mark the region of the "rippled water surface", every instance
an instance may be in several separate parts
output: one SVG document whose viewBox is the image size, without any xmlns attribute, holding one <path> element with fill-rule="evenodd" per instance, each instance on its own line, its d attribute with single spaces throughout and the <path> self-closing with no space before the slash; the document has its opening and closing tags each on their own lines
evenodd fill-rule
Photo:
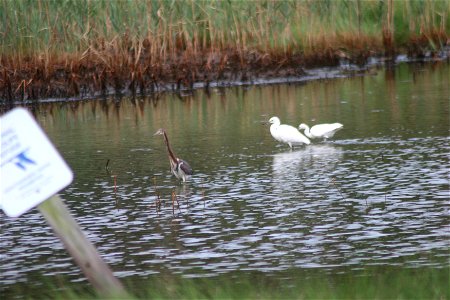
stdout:
<svg viewBox="0 0 450 300">
<path fill-rule="evenodd" d="M 80 225 L 118 277 L 125 278 L 136 276 L 143 278 L 160 273 L 169 272 L 189 277 L 206 277 L 234 271 L 244 272 L 253 270 L 271 272 L 278 270 L 320 268 L 330 273 L 340 268 L 361 269 L 373 265 L 390 265 L 408 267 L 448 267 L 449 233 L 449 65 L 424 65 L 402 65 L 394 69 L 380 69 L 367 76 L 314 82 L 298 85 L 279 85 L 197 91 L 192 95 L 163 95 L 156 99 L 123 100 L 117 104 L 114 99 L 73 103 L 41 105 L 35 112 L 36 117 L 74 171 L 76 179 L 61 195 Z M 70 275 L 74 281 L 85 279 L 36 209 L 15 220 L 2 216 L 0 281 L 4 290 L 21 282 L 34 282 L 34 276 Z M 317 141 L 290 151 L 287 145 L 277 144 L 270 135 L 268 125 L 260 124 L 276 114 L 286 124 L 341 122 L 344 126 L 329 143 Z M 195 174 L 188 184 L 180 184 L 171 175 L 162 137 L 152 135 L 160 126 L 165 128 L 176 154 L 191 163 Z M 111 172 L 106 172 L 105 165 L 108 158 Z M 176 196 L 179 206 L 171 205 Z M 162 203 L 157 210 L 158 196 Z"/>
</svg>

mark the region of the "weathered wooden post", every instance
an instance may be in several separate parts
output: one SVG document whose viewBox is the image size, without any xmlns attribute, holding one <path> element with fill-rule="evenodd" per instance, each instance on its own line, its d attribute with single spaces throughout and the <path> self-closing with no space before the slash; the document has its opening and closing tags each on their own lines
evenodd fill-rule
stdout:
<svg viewBox="0 0 450 300">
<path fill-rule="evenodd" d="M 88 241 L 78 225 L 60 198 L 56 193 L 71 183 L 73 179 L 73 173 L 29 112 L 22 108 L 18 108 L 0 117 L 1 142 L 0 171 L 0 206 L 8 216 L 17 217 L 38 205 L 39 210 L 62 241 L 69 252 L 97 291 L 102 295 L 110 297 L 126 298 L 128 295 L 123 286 L 100 256 L 93 244 Z"/>
<path fill-rule="evenodd" d="M 107 296 L 126 296 L 125 290 L 119 280 L 115 278 L 109 267 L 102 259 L 93 245 L 88 241 L 76 222 L 58 195 L 54 195 L 49 199 L 45 201 L 38 206 L 39 210 L 65 245 L 65 247 L 83 271 L 85 275 L 96 289 L 100 293 Z"/>
</svg>

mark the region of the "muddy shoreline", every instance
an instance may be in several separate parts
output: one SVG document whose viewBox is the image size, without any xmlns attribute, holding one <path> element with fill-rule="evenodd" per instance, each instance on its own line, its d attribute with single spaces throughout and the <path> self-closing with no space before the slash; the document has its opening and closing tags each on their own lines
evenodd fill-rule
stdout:
<svg viewBox="0 0 450 300">
<path fill-rule="evenodd" d="M 257 83 L 309 77 L 312 69 L 326 67 L 343 68 L 347 76 L 366 68 L 374 60 L 384 64 L 394 64 L 405 55 L 412 61 L 438 61 L 448 57 L 450 19 L 446 1 L 360 1 L 149 1 L 145 0 L 127 1 L 18 1 L 0 1 L 0 12 L 9 17 L 4 18 L 0 51 L 0 105 L 46 101 L 50 99 L 83 99 L 115 95 L 148 95 L 168 90 L 184 92 L 197 88 Z"/>
<path fill-rule="evenodd" d="M 403 54 L 389 57 L 369 56 L 368 52 L 351 57 L 342 52 L 330 52 L 326 56 L 322 54 L 306 58 L 301 55 L 294 55 L 287 58 L 264 55 L 248 54 L 245 61 L 236 53 L 209 53 L 192 60 L 178 56 L 178 60 L 158 65 L 146 65 L 144 56 L 137 64 L 126 64 L 124 58 L 116 58 L 117 64 L 108 64 L 89 53 L 78 59 L 65 57 L 65 61 L 53 60 L 54 64 L 49 66 L 44 60 L 26 60 L 21 70 L 12 72 L 8 67 L 8 60 L 2 56 L 3 71 L 0 78 L 0 107 L 4 110 L 19 105 L 25 105 L 48 102 L 67 102 L 114 96 L 120 98 L 126 96 L 145 96 L 169 91 L 178 93 L 180 97 L 191 94 L 193 90 L 237 86 L 285 83 L 299 83 L 313 80 L 366 75 L 383 66 L 392 67 L 399 63 L 429 63 L 450 62 L 450 45 L 439 51 L 428 51 L 410 56 Z"/>
</svg>

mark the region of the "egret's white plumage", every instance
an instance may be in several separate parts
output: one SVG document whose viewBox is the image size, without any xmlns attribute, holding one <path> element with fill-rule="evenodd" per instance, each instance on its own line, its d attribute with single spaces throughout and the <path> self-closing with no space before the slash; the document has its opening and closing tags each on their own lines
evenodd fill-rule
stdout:
<svg viewBox="0 0 450 300">
<path fill-rule="evenodd" d="M 335 133 L 339 130 L 343 128 L 343 125 L 339 123 L 325 124 L 321 124 L 315 125 L 310 128 L 305 124 L 303 123 L 299 125 L 299 130 L 300 130 L 304 129 L 304 134 L 308 137 L 314 139 L 319 138 L 323 138 L 325 139 L 333 137 Z"/>
<path fill-rule="evenodd" d="M 268 122 L 272 124 L 270 127 L 270 132 L 274 139 L 278 141 L 283 143 L 287 143 L 291 148 L 295 145 L 302 144 L 310 144 L 309 139 L 302 134 L 295 127 L 281 123 L 280 119 L 277 117 L 272 117 Z"/>
</svg>

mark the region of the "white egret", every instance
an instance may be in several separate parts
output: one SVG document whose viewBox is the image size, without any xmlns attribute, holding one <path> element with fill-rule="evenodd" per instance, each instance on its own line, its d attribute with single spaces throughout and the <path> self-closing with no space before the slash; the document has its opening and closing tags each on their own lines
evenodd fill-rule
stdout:
<svg viewBox="0 0 450 300">
<path fill-rule="evenodd" d="M 310 144 L 310 140 L 301 133 L 295 127 L 285 124 L 281 124 L 280 119 L 274 115 L 268 122 L 273 125 L 270 126 L 270 132 L 274 139 L 278 141 L 283 143 L 287 143 L 293 149 L 293 145 L 304 144 Z"/>
<path fill-rule="evenodd" d="M 305 129 L 304 130 L 304 134 L 308 137 L 314 139 L 318 138 L 322 138 L 327 139 L 333 137 L 335 133 L 339 130 L 343 128 L 343 125 L 339 123 L 325 124 L 320 124 L 312 126 L 311 128 L 307 125 L 303 123 L 299 125 L 299 130 Z"/>
<path fill-rule="evenodd" d="M 191 175 L 193 174 L 193 171 L 189 164 L 185 161 L 175 156 L 175 155 L 171 149 L 167 135 L 166 131 L 162 128 L 161 128 L 153 135 L 163 135 L 164 139 L 167 149 L 170 163 L 171 171 L 176 178 L 179 179 L 183 180 L 183 182 L 186 182 L 190 176 Z"/>
</svg>

